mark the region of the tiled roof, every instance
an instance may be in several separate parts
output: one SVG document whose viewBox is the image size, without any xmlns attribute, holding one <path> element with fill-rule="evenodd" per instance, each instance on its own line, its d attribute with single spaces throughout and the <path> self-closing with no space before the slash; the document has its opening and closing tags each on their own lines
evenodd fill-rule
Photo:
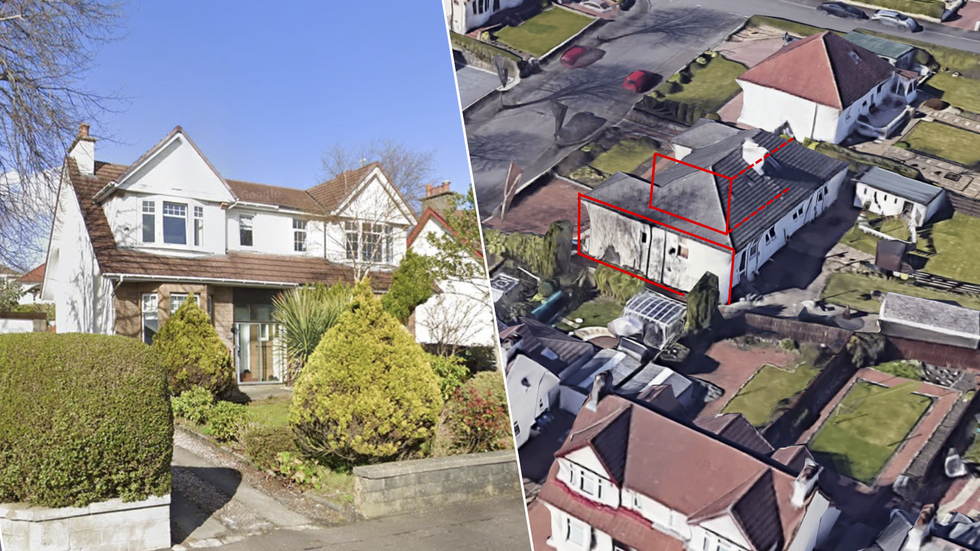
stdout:
<svg viewBox="0 0 980 551">
<path fill-rule="evenodd" d="M 628 433 L 619 446 L 625 446 L 626 463 L 621 487 L 640 493 L 687 517 L 713 515 L 718 512 L 729 512 L 742 527 L 756 551 L 770 551 L 778 541 L 777 549 L 783 549 L 796 533 L 803 519 L 805 508 L 796 508 L 790 503 L 796 478 L 788 469 L 763 455 L 731 446 L 710 433 L 614 395 L 609 395 L 600 400 L 595 410 L 582 407 L 569 434 L 591 429 L 595 433 L 588 438 L 594 448 L 598 437 L 625 410 L 630 409 Z M 538 497 L 620 540 L 620 534 L 613 526 L 592 524 L 590 519 L 609 524 L 614 517 L 632 514 L 622 510 L 603 512 L 604 507 L 573 495 L 551 474 Z M 555 455 L 560 458 L 583 444 L 570 438 Z M 656 537 L 657 531 L 645 520 L 646 530 L 651 538 Z M 640 550 L 656 549 L 647 545 L 637 546 L 622 540 Z M 692 481 L 697 481 L 697 491 L 691 491 Z M 593 426 L 605 424 L 596 431 Z"/>
<path fill-rule="evenodd" d="M 241 201 L 284 207 L 311 213 L 321 213 L 323 209 L 308 192 L 303 190 L 235 180 L 225 180 L 234 195 Z"/>
<path fill-rule="evenodd" d="M 890 64 L 873 53 L 831 32 L 826 31 L 791 43 L 742 74 L 738 79 L 781 91 L 819 104 L 841 109 L 848 107 L 891 76 L 895 70 Z"/>
<path fill-rule="evenodd" d="M 803 445 L 794 445 L 781 448 L 772 453 L 770 457 L 774 460 L 787 466 L 794 472 L 800 472 L 804 468 L 806 460 L 814 461 L 814 458 L 808 449 Z"/>
<path fill-rule="evenodd" d="M 426 208 L 418 222 L 409 234 L 407 238 L 407 247 L 411 248 L 415 241 L 421 233 L 428 221 L 432 220 L 438 224 L 446 231 L 458 239 L 459 235 L 457 231 L 449 225 L 446 219 L 438 212 L 431 208 Z M 473 251 L 478 257 L 482 258 L 482 247 L 478 245 L 473 247 Z"/>
<path fill-rule="evenodd" d="M 20 280 L 23 283 L 33 284 L 34 283 L 41 283 L 43 280 L 45 272 L 46 264 L 41 264 L 21 277 Z"/>
<path fill-rule="evenodd" d="M 704 429 L 728 441 L 759 453 L 768 455 L 775 451 L 772 447 L 741 413 L 719 414 L 712 418 L 695 420 L 695 424 Z"/>
<path fill-rule="evenodd" d="M 332 179 L 324 182 L 307 190 L 310 196 L 328 212 L 333 212 L 364 180 L 373 169 L 382 167 L 379 162 L 372 162 L 362 167 L 344 172 Z"/>
</svg>

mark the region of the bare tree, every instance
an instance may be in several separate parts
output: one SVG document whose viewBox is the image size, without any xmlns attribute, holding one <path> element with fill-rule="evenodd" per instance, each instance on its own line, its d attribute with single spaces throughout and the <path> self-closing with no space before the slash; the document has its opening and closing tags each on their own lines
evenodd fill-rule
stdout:
<svg viewBox="0 0 980 551">
<path fill-rule="evenodd" d="M 432 150 L 416 150 L 398 141 L 390 139 L 383 139 L 352 146 L 341 144 L 335 144 L 323 155 L 322 163 L 325 179 L 337 178 L 345 172 L 356 169 L 370 162 L 379 162 L 392 183 L 406 199 L 411 207 L 417 212 L 424 197 L 427 184 L 431 185 L 436 183 L 434 154 Z"/>
<path fill-rule="evenodd" d="M 37 220 L 37 201 L 42 195 L 55 193 L 60 173 L 54 169 L 60 166 L 80 122 L 94 120 L 105 110 L 110 99 L 85 89 L 81 80 L 90 67 L 96 47 L 110 39 L 121 15 L 120 5 L 96 0 L 7 0 L 0 3 L 0 261 L 25 270 L 36 255 L 38 243 L 44 242 L 48 228 Z"/>
</svg>

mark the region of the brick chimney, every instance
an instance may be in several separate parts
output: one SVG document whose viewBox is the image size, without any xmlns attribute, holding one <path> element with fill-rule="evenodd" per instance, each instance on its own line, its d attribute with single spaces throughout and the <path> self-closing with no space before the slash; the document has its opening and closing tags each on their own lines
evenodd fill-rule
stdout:
<svg viewBox="0 0 980 551">
<path fill-rule="evenodd" d="M 793 487 L 793 493 L 791 499 L 791 504 L 797 508 L 802 508 L 815 489 L 821 470 L 820 466 L 808 460 L 794 482 Z"/>
<path fill-rule="evenodd" d="M 603 371 L 594 375 L 593 387 L 587 399 L 585 406 L 591 411 L 595 411 L 598 405 L 599 401 L 609 393 L 612 381 L 611 373 L 607 371 Z"/>
<path fill-rule="evenodd" d="M 77 136 L 68 154 L 70 158 L 74 159 L 81 174 L 90 176 L 94 175 L 95 153 L 95 145 L 96 139 L 90 136 L 90 124 L 81 122 Z"/>
<path fill-rule="evenodd" d="M 451 210 L 454 206 L 454 195 L 450 190 L 450 183 L 448 180 L 439 185 L 434 186 L 429 184 L 426 185 L 426 195 L 422 202 L 422 207 L 423 213 L 426 209 L 431 208 L 441 215 Z"/>
</svg>

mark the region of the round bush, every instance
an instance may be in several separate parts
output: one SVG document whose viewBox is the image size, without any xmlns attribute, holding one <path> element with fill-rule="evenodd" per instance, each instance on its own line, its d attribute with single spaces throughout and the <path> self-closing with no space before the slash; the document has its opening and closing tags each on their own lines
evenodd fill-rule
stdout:
<svg viewBox="0 0 980 551">
<path fill-rule="evenodd" d="M 501 374 L 497 371 L 478 373 L 458 389 L 449 405 L 449 421 L 456 448 L 470 453 L 490 451 L 513 447 L 513 440 L 508 412 L 506 390 Z"/>
<path fill-rule="evenodd" d="M 294 390 L 289 419 L 305 452 L 323 462 L 333 465 L 362 464 L 387 460 L 416 451 L 432 434 L 443 404 L 437 378 L 421 347 L 398 321 L 384 309 L 367 284 L 363 283 L 357 287 L 351 309 L 343 314 L 337 324 L 327 332 L 301 372 Z"/>
<path fill-rule="evenodd" d="M 247 406 L 225 401 L 220 401 L 213 405 L 207 413 L 207 417 L 208 427 L 210 435 L 219 441 L 223 442 L 237 440 L 247 416 Z"/>
<path fill-rule="evenodd" d="M 206 313 L 198 306 L 192 296 L 189 296 L 175 313 L 171 315 L 153 341 L 153 347 L 160 356 L 167 371 L 172 394 L 177 396 L 194 387 L 199 386 L 210 390 L 214 396 L 221 397 L 235 386 L 235 372 L 230 352 L 221 340 Z"/>
<path fill-rule="evenodd" d="M 134 501 L 170 493 L 173 444 L 173 422 L 164 369 L 150 347 L 135 339 L 105 335 L 35 333 L 0 335 L 0 502 L 20 502 L 49 507 L 82 506 L 115 498 Z"/>
</svg>

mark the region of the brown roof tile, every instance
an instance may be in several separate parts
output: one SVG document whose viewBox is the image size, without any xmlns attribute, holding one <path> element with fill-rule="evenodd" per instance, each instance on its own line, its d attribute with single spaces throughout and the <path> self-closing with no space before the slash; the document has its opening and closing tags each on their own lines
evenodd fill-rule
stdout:
<svg viewBox="0 0 980 551">
<path fill-rule="evenodd" d="M 26 283 L 30 284 L 35 283 L 41 283 L 43 280 L 45 272 L 46 264 L 41 264 L 21 277 L 20 280 L 22 283 Z"/>
<path fill-rule="evenodd" d="M 894 69 L 890 64 L 871 52 L 846 40 L 832 32 L 822 32 L 787 45 L 741 75 L 740 80 L 775 89 L 824 105 L 841 109 L 848 107 L 893 74 Z"/>
<path fill-rule="evenodd" d="M 695 424 L 706 430 L 715 434 L 726 440 L 765 455 L 771 454 L 774 450 L 772 446 L 765 439 L 745 418 L 741 413 L 728 413 L 718 415 L 712 418 L 695 420 Z"/>
<path fill-rule="evenodd" d="M 333 212 L 364 180 L 373 168 L 380 168 L 380 163 L 372 162 L 360 168 L 346 171 L 334 178 L 311 188 L 306 191 L 325 209 L 329 212 Z"/>
<path fill-rule="evenodd" d="M 234 195 L 241 201 L 258 203 L 279 206 L 303 211 L 309 213 L 321 213 L 323 209 L 313 198 L 309 193 L 303 190 L 235 180 L 225 180 Z"/>
</svg>

